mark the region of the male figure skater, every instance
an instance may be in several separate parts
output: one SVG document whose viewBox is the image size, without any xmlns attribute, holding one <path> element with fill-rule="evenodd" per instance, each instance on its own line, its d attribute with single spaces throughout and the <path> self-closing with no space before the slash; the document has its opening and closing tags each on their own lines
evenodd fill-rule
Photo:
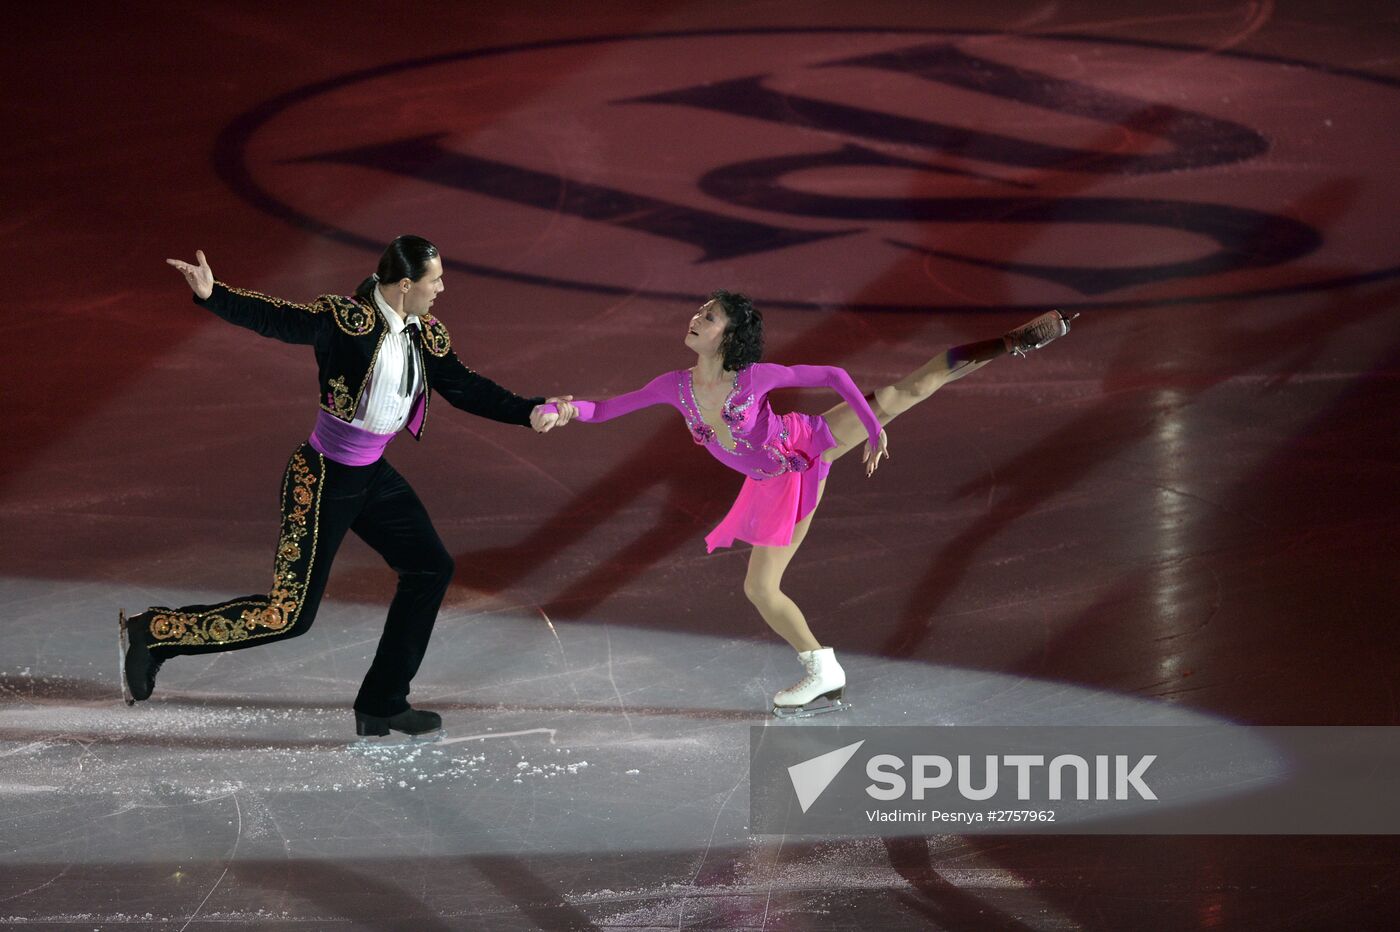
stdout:
<svg viewBox="0 0 1400 932">
<path fill-rule="evenodd" d="M 407 698 L 453 572 L 453 562 L 413 490 L 382 454 L 401 428 L 421 437 L 432 391 L 468 413 L 545 432 L 568 422 L 574 413 L 569 396 L 558 397 L 558 412 L 540 410 L 546 398 L 522 398 L 466 367 L 453 351 L 447 328 L 429 311 L 444 288 L 442 263 L 436 246 L 419 236 L 403 235 L 394 240 L 353 296 L 325 295 L 308 304 L 297 304 L 217 283 L 202 251 L 196 251 L 196 264 L 166 260 L 184 275 L 198 304 L 227 321 L 284 342 L 314 346 L 319 372 L 320 408 L 311 437 L 293 452 L 283 480 L 280 534 L 270 591 L 211 605 L 153 608 L 129 618 L 119 613 L 124 694 L 128 705 L 150 697 L 160 665 L 173 656 L 243 649 L 301 635 L 311 627 L 338 546 L 351 529 L 398 571 L 399 580 L 377 651 L 354 702 L 357 735 L 387 735 L 391 730 L 413 735 L 440 729 L 438 713 L 411 708 Z"/>
</svg>

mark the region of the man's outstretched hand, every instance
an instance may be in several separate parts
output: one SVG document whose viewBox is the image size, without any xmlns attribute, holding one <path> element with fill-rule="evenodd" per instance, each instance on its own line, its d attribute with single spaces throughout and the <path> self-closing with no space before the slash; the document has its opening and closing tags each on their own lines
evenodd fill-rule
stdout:
<svg viewBox="0 0 1400 932">
<path fill-rule="evenodd" d="M 166 259 L 167 263 L 181 272 L 194 293 L 202 300 L 207 299 L 212 295 L 212 291 L 215 280 L 212 271 L 202 250 L 196 250 L 196 256 L 197 266 L 177 259 Z"/>
</svg>

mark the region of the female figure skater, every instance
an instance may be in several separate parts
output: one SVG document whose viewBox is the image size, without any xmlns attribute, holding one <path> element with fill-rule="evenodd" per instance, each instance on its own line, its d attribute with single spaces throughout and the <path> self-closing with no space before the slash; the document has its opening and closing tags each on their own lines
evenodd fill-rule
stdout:
<svg viewBox="0 0 1400 932">
<path fill-rule="evenodd" d="M 1008 353 L 1023 355 L 1069 332 L 1069 318 L 1053 310 L 997 339 L 953 347 L 898 382 L 875 391 L 870 404 L 843 369 L 830 366 L 784 366 L 759 362 L 763 349 L 763 317 L 745 295 L 720 290 L 693 315 L 684 343 L 697 356 L 694 366 L 660 375 L 640 390 L 603 401 L 573 401 L 577 420 L 600 423 L 658 403 L 678 408 L 698 445 L 746 477 L 737 499 L 728 514 L 706 538 L 708 551 L 731 545 L 736 538 L 753 544 L 743 590 L 768 625 L 796 650 L 805 674 L 798 683 L 774 695 L 774 714 L 780 717 L 803 716 L 845 708 L 840 699 L 847 681 L 831 647 L 823 647 L 810 630 L 801 609 L 781 589 L 782 576 L 803 541 L 823 493 L 830 464 L 865 441 L 863 457 L 868 477 L 889 454 L 883 426 L 945 385 Z M 820 416 L 798 413 L 774 414 L 766 396 L 776 388 L 819 386 L 833 388 L 843 401 Z"/>
</svg>

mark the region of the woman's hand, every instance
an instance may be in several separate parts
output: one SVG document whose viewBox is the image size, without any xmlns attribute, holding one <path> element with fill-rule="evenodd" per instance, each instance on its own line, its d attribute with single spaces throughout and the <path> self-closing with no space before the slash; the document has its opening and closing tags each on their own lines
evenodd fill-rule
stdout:
<svg viewBox="0 0 1400 932">
<path fill-rule="evenodd" d="M 173 259 L 166 259 L 167 263 L 181 272 L 194 293 L 202 300 L 207 300 L 212 294 L 213 285 L 215 280 L 212 271 L 202 250 L 196 250 L 197 265 L 192 265 L 184 261 Z"/>
<path fill-rule="evenodd" d="M 558 413 L 558 420 L 555 426 L 563 427 L 577 414 L 577 410 L 571 403 L 573 396 L 570 395 L 551 397 L 546 399 L 546 403 L 551 403 L 556 404 Z"/>
<path fill-rule="evenodd" d="M 530 414 L 530 425 L 536 432 L 545 433 L 554 428 L 566 425 L 577 413 L 577 409 L 569 403 L 572 399 L 572 395 L 549 397 L 543 405 L 537 405 Z M 549 405 L 554 405 L 555 411 L 544 410 Z"/>
<path fill-rule="evenodd" d="M 871 442 L 867 440 L 863 454 L 863 461 L 866 465 L 866 471 L 867 477 L 871 476 L 877 468 L 881 458 L 889 458 L 888 439 L 885 431 L 881 430 L 879 437 L 879 446 L 877 450 L 872 446 Z"/>
<path fill-rule="evenodd" d="M 531 410 L 530 417 L 530 425 L 537 433 L 546 433 L 558 424 L 560 415 L 552 411 L 546 411 L 544 405 L 538 405 Z"/>
</svg>

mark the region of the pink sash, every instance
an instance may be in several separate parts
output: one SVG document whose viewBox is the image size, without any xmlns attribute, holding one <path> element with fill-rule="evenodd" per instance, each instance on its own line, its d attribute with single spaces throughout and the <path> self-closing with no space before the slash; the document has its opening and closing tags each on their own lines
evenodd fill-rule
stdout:
<svg viewBox="0 0 1400 932">
<path fill-rule="evenodd" d="M 309 438 L 309 443 L 313 448 L 332 461 L 345 465 L 354 466 L 370 465 L 378 461 L 395 435 L 374 433 L 355 427 L 320 409 L 315 426 Z"/>
</svg>

